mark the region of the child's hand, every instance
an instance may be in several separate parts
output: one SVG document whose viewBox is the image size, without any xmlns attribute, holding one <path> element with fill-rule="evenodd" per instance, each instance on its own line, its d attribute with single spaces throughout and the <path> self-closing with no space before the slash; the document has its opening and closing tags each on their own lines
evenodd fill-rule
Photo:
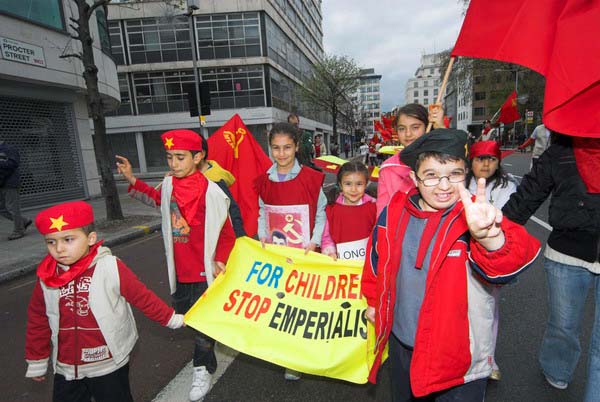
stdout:
<svg viewBox="0 0 600 402">
<path fill-rule="evenodd" d="M 322 254 L 326 255 L 330 257 L 335 261 L 337 260 L 337 253 L 335 248 L 333 247 L 328 247 L 326 248 L 321 250 Z"/>
<path fill-rule="evenodd" d="M 428 110 L 429 111 L 428 116 L 428 120 L 433 123 L 433 128 L 445 128 L 443 120 L 444 114 L 443 107 L 442 103 L 434 103 L 429 105 Z"/>
<path fill-rule="evenodd" d="M 178 314 L 174 313 L 169 321 L 166 325 L 168 328 L 173 329 L 178 329 L 184 327 L 185 327 L 184 319 L 184 315 L 182 314 Z"/>
<path fill-rule="evenodd" d="M 375 322 L 375 313 L 376 315 L 375 307 L 369 306 L 367 306 L 367 308 L 365 312 L 365 316 L 367 319 L 369 321 L 374 324 Z"/>
<path fill-rule="evenodd" d="M 477 182 L 476 198 L 474 202 L 468 190 L 461 183 L 460 190 L 460 197 L 465 209 L 465 215 L 471 236 L 488 250 L 495 250 L 501 248 L 505 241 L 503 232 L 500 225 L 503 217 L 502 212 L 487 201 L 485 192 L 486 188 L 486 180 L 480 177 Z"/>
<path fill-rule="evenodd" d="M 265 249 L 266 239 L 267 238 L 262 237 L 264 238 L 260 238 L 261 245 L 263 249 Z"/>
<path fill-rule="evenodd" d="M 226 269 L 226 265 L 222 262 L 218 261 L 215 261 L 215 267 L 213 272 L 213 276 L 216 278 L 219 274 L 224 273 L 225 273 Z"/>
<path fill-rule="evenodd" d="M 315 251 L 317 247 L 316 243 L 310 242 L 306 248 L 305 246 L 305 255 L 306 255 L 311 251 Z"/>
<path fill-rule="evenodd" d="M 37 382 L 40 382 L 45 381 L 45 376 L 38 376 L 36 377 L 31 377 L 31 379 Z"/>
<path fill-rule="evenodd" d="M 132 166 L 128 159 L 124 157 L 119 155 L 115 155 L 117 168 L 118 172 L 122 174 L 131 185 L 135 185 L 136 179 L 132 171 Z"/>
</svg>

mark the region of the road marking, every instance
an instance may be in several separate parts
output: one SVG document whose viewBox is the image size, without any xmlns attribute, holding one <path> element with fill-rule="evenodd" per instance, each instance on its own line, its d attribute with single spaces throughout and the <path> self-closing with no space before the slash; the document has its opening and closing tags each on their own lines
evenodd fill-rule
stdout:
<svg viewBox="0 0 600 402">
<path fill-rule="evenodd" d="M 549 231 L 552 231 L 553 229 L 554 228 L 544 221 L 540 219 L 535 216 L 531 216 L 531 218 L 530 219 L 541 226 Z"/>
<path fill-rule="evenodd" d="M 142 229 L 145 234 L 146 234 L 150 233 L 150 227 L 145 225 L 140 225 L 136 226 L 133 226 L 133 228 L 140 229 Z"/>
<path fill-rule="evenodd" d="M 125 243 L 126 244 L 118 245 L 119 249 L 126 248 L 140 243 L 145 241 L 154 239 L 156 237 L 162 235 L 157 230 L 157 232 L 147 236 L 144 236 L 137 240 Z"/>
<path fill-rule="evenodd" d="M 15 290 L 20 288 L 31 284 L 36 282 L 37 280 L 38 279 L 33 279 L 35 280 L 28 281 L 19 285 L 14 286 L 10 288 L 8 288 L 8 292 L 9 291 Z"/>
<path fill-rule="evenodd" d="M 513 174 L 512 176 L 517 178 L 522 179 L 523 176 L 518 176 Z"/>
<path fill-rule="evenodd" d="M 507 163 L 502 163 L 503 166 L 513 166 L 513 164 Z"/>
</svg>

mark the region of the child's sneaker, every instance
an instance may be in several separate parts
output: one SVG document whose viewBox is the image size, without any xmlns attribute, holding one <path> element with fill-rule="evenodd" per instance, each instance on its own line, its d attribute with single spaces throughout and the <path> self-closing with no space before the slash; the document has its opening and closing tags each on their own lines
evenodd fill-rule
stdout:
<svg viewBox="0 0 600 402">
<path fill-rule="evenodd" d="M 557 389 L 562 390 L 566 389 L 568 387 L 568 383 L 564 381 L 556 380 L 553 379 L 546 375 L 545 374 L 545 378 L 548 383 L 553 387 Z"/>
<path fill-rule="evenodd" d="M 198 367 L 193 367 L 193 378 L 191 388 L 189 395 L 190 401 L 199 401 L 207 394 L 211 387 L 212 383 L 212 375 L 207 371 L 205 366 Z"/>
<path fill-rule="evenodd" d="M 297 371 L 291 369 L 287 369 L 286 367 L 284 377 L 287 380 L 292 381 L 296 381 L 300 379 L 301 377 L 301 373 Z"/>
</svg>

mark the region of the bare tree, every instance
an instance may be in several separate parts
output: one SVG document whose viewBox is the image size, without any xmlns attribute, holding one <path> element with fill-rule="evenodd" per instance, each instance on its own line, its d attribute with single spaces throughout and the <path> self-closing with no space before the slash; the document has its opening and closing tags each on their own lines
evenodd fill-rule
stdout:
<svg viewBox="0 0 600 402">
<path fill-rule="evenodd" d="M 353 94 L 358 87 L 359 83 L 360 69 L 353 60 L 345 56 L 327 55 L 319 62 L 314 65 L 312 77 L 306 81 L 300 91 L 300 97 L 303 102 L 318 110 L 323 110 L 330 114 L 332 119 L 333 137 L 337 138 L 337 128 L 338 120 L 343 113 Z"/>
<path fill-rule="evenodd" d="M 87 88 L 86 97 L 89 115 L 93 122 L 94 132 L 94 147 L 95 155 L 100 172 L 102 194 L 105 199 L 107 220 L 123 220 L 123 215 L 117 189 L 112 171 L 112 166 L 111 162 L 113 158 L 110 152 L 106 130 L 105 114 L 103 102 L 98 87 L 98 69 L 95 63 L 93 51 L 93 39 L 91 35 L 89 21 L 99 7 L 103 8 L 105 15 L 107 14 L 107 4 L 112 0 L 95 0 L 90 4 L 85 0 L 72 0 L 76 6 L 78 14 L 76 18 L 70 17 L 71 37 L 81 43 L 81 51 L 76 51 L 62 55 L 61 58 L 78 58 L 83 64 L 83 77 Z"/>
</svg>

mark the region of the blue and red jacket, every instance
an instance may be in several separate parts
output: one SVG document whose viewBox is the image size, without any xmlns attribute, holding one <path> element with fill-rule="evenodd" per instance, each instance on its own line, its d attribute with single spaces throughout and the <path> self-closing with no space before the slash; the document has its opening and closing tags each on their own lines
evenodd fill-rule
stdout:
<svg viewBox="0 0 600 402">
<path fill-rule="evenodd" d="M 508 282 L 531 265 L 540 252 L 540 242 L 519 225 L 505 218 L 501 224 L 506 241 L 502 248 L 490 252 L 470 238 L 463 205 L 459 200 L 441 223 L 431 253 L 425 292 L 418 319 L 410 371 L 412 393 L 419 397 L 478 379 L 488 377 L 491 372 L 493 358 L 492 326 L 495 304 L 491 290 L 494 285 Z M 368 305 L 375 308 L 376 358 L 368 380 L 374 383 L 393 324 L 396 295 L 396 282 L 402 254 L 402 243 L 411 212 L 410 194 L 397 192 L 379 216 L 368 244 L 362 278 L 362 291 L 367 300 Z"/>
</svg>

